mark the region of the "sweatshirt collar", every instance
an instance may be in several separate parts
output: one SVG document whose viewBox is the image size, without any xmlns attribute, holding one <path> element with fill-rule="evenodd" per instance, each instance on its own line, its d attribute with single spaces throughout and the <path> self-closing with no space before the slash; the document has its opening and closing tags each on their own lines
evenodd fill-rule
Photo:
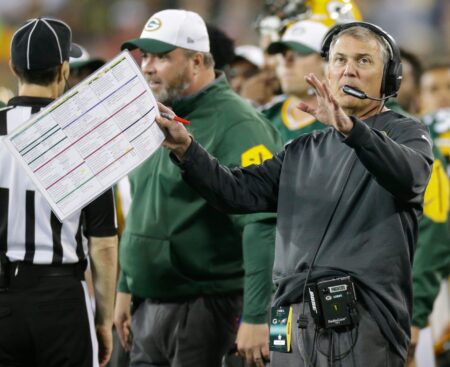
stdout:
<svg viewBox="0 0 450 367">
<path fill-rule="evenodd" d="M 18 96 L 11 98 L 8 102 L 8 106 L 12 106 L 16 107 L 17 106 L 38 107 L 44 107 L 54 101 L 54 99 L 48 98 L 39 97 L 23 96 Z"/>
</svg>

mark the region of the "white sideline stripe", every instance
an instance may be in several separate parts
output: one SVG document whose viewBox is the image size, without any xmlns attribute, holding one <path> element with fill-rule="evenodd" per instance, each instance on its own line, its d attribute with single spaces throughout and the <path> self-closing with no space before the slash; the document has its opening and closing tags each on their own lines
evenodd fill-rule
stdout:
<svg viewBox="0 0 450 367">
<path fill-rule="evenodd" d="M 92 346 L 92 355 L 93 359 L 92 364 L 93 367 L 99 367 L 98 348 L 98 343 L 95 328 L 94 318 L 91 300 L 88 291 L 87 285 L 85 281 L 81 281 L 85 297 L 85 301 L 88 317 L 90 329 L 91 338 Z"/>
</svg>

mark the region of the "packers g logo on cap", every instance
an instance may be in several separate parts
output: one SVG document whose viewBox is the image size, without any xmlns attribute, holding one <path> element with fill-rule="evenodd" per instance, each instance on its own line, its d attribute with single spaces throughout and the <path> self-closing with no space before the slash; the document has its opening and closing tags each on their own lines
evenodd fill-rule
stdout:
<svg viewBox="0 0 450 367">
<path fill-rule="evenodd" d="M 294 25 L 290 31 L 291 34 L 300 36 L 301 35 L 305 33 L 306 33 L 306 31 L 305 27 L 301 26 L 296 26 Z"/>
<path fill-rule="evenodd" d="M 148 22 L 145 27 L 145 30 L 150 32 L 158 30 L 162 25 L 162 23 L 160 19 L 158 18 L 151 18 Z"/>
</svg>

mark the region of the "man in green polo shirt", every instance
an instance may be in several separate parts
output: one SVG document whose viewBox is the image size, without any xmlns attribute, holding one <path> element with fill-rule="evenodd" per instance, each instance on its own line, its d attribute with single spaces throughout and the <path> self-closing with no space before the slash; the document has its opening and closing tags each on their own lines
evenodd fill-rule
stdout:
<svg viewBox="0 0 450 367">
<path fill-rule="evenodd" d="M 279 54 L 277 73 L 284 94 L 274 98 L 273 102 L 264 108 L 262 112 L 273 124 L 281 135 L 284 142 L 289 142 L 304 133 L 308 133 L 326 127 L 310 115 L 296 107 L 301 101 L 312 105 L 316 105 L 316 97 L 313 90 L 303 78 L 310 73 L 317 75 L 320 79 L 324 79 L 324 62 L 320 55 L 321 43 L 328 29 L 324 24 L 314 21 L 304 20 L 295 23 L 286 30 L 280 41 L 271 43 L 268 48 L 268 54 Z"/>
<path fill-rule="evenodd" d="M 272 214 L 243 215 L 231 216 L 223 214 L 210 205 L 183 181 L 178 169 L 171 163 L 168 152 L 162 148 L 129 176 L 131 185 L 132 200 L 120 246 L 120 274 L 115 322 L 122 343 L 126 348 L 131 327 L 133 338 L 131 353 L 131 366 L 151 365 L 184 367 L 191 366 L 219 367 L 223 356 L 232 349 L 236 341 L 238 352 L 252 363 L 262 367 L 264 357 L 268 355 L 268 328 L 266 321 L 271 295 L 271 274 L 273 262 L 275 218 Z M 123 43 L 122 48 L 142 50 L 141 68 L 157 100 L 171 107 L 177 115 L 190 120 L 189 130 L 209 151 L 231 167 L 257 164 L 270 157 L 281 148 L 282 143 L 275 129 L 257 112 L 230 89 L 223 74 L 214 72 L 214 61 L 209 51 L 209 39 L 203 19 L 197 13 L 181 10 L 164 10 L 153 15 L 146 24 L 140 38 Z M 131 318 L 129 311 L 131 294 L 144 299 Z"/>
</svg>

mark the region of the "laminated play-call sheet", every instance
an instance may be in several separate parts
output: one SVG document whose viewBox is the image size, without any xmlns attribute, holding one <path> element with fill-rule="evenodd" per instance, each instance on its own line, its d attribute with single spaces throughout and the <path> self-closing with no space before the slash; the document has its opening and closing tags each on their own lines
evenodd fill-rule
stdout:
<svg viewBox="0 0 450 367">
<path fill-rule="evenodd" d="M 6 137 L 4 141 L 8 148 L 18 159 L 40 191 L 46 198 L 55 213 L 61 221 L 86 205 L 149 157 L 162 143 L 164 135 L 154 120 L 159 113 L 155 99 L 146 81 L 135 62 L 128 52 L 124 51 L 96 72 L 52 103 Z"/>
</svg>

